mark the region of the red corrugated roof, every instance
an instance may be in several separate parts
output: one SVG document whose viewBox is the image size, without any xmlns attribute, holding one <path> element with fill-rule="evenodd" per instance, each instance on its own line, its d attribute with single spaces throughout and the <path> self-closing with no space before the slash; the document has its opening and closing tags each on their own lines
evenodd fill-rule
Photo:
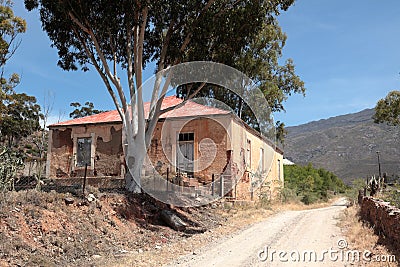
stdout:
<svg viewBox="0 0 400 267">
<path fill-rule="evenodd" d="M 178 117 L 199 116 L 226 114 L 231 113 L 228 111 L 202 105 L 189 100 L 181 107 L 172 110 L 168 112 L 161 115 L 160 118 L 174 118 Z M 80 125 L 88 124 L 107 123 L 121 123 L 121 119 L 117 110 L 113 110 L 85 117 L 70 120 L 50 125 L 49 127 L 65 126 Z M 183 100 L 174 96 L 169 96 L 164 98 L 161 109 L 164 109 L 175 106 L 183 102 Z M 147 118 L 148 115 L 150 103 L 146 102 L 144 105 L 144 110 Z"/>
</svg>

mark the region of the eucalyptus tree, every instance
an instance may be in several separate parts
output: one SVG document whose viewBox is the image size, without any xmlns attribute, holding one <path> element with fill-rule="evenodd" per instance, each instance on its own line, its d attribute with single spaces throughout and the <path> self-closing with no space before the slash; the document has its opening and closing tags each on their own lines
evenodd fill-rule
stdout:
<svg viewBox="0 0 400 267">
<path fill-rule="evenodd" d="M 126 179 L 128 190 L 138 192 L 140 188 L 140 174 L 143 161 L 159 116 L 164 112 L 160 107 L 168 87 L 168 79 L 162 87 L 162 81 L 171 66 L 195 60 L 212 61 L 232 65 L 233 60 L 261 31 L 266 20 L 288 8 L 295 0 L 179 0 L 175 1 L 165 0 L 150 1 L 146 0 L 122 0 L 118 1 L 100 0 L 25 0 L 25 5 L 28 10 L 39 9 L 43 29 L 47 32 L 53 46 L 58 50 L 59 59 L 58 65 L 65 70 L 80 70 L 87 71 L 91 66 L 98 72 L 120 115 L 125 129 L 123 136 L 124 141 L 127 145 L 125 153 L 127 163 L 133 176 Z M 143 91 L 143 70 L 151 62 L 155 63 L 156 76 L 152 92 L 149 115 L 146 117 L 144 110 Z M 126 85 L 122 84 L 120 75 L 126 75 Z M 118 72 L 122 69 L 124 74 Z"/>
<path fill-rule="evenodd" d="M 400 125 L 400 91 L 390 91 L 386 97 L 378 101 L 375 108 L 375 113 L 373 117 L 375 123 L 387 123 L 387 124 L 395 126 L 396 125 Z"/>
</svg>

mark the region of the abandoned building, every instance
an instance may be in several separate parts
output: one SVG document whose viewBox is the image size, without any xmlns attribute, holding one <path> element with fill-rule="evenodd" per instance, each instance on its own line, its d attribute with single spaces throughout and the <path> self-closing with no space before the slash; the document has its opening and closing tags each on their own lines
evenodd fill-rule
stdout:
<svg viewBox="0 0 400 267">
<path fill-rule="evenodd" d="M 237 199 L 248 199 L 259 196 L 264 192 L 272 196 L 278 187 L 283 186 L 283 152 L 271 142 L 262 136 L 255 130 L 245 124 L 232 112 L 199 104 L 193 101 L 187 101 L 184 105 L 161 115 L 156 127 L 148 153 L 150 160 L 157 171 L 164 175 L 168 170 L 171 176 L 183 175 L 189 179 L 187 186 L 193 186 L 210 183 L 214 177 L 227 173 L 236 183 L 235 192 L 230 195 Z M 86 164 L 88 177 L 123 177 L 126 169 L 122 144 L 122 124 L 118 111 L 109 111 L 103 113 L 53 124 L 49 126 L 49 142 L 46 174 L 48 178 L 57 179 L 82 177 Z M 182 100 L 174 96 L 164 98 L 162 109 L 180 104 Z M 263 182 L 255 188 L 255 177 Z M 145 111 L 148 115 L 149 103 L 145 103 Z"/>
</svg>

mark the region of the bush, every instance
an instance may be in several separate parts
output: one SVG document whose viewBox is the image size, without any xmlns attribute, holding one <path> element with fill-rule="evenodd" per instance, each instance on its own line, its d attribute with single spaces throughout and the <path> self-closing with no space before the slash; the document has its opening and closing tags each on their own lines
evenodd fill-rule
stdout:
<svg viewBox="0 0 400 267">
<path fill-rule="evenodd" d="M 281 193 L 282 200 L 287 202 L 287 199 L 295 197 L 300 198 L 303 203 L 310 204 L 319 200 L 326 201 L 329 199 L 328 191 L 337 192 L 344 192 L 346 188 L 342 180 L 332 173 L 322 168 L 318 169 L 314 168 L 311 164 L 304 166 L 293 165 L 289 166 L 284 166 L 285 180 L 285 189 Z"/>
<path fill-rule="evenodd" d="M 385 193 L 383 197 L 384 200 L 390 202 L 391 204 L 392 205 L 398 207 L 396 208 L 400 208 L 400 185 L 397 184 L 392 187 L 390 187 L 390 190 L 386 192 Z"/>
<path fill-rule="evenodd" d="M 297 202 L 300 200 L 296 193 L 296 191 L 290 188 L 289 188 L 283 187 L 285 188 L 281 188 L 279 194 L 280 200 L 284 203 L 293 202 Z"/>
<path fill-rule="evenodd" d="M 21 156 L 17 153 L 8 148 L 0 146 L 0 191 L 11 190 L 14 188 L 14 182 L 16 178 L 17 172 L 24 167 L 23 161 Z"/>
<path fill-rule="evenodd" d="M 316 193 L 308 192 L 304 194 L 301 200 L 304 204 L 308 205 L 312 204 L 316 202 L 320 199 Z"/>
</svg>

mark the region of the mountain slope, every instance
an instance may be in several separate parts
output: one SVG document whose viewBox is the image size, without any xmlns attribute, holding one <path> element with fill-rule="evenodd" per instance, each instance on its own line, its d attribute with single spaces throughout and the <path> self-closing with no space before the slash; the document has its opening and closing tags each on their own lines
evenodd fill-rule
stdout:
<svg viewBox="0 0 400 267">
<path fill-rule="evenodd" d="M 374 113 L 374 109 L 367 109 L 357 113 L 334 117 L 293 127 L 287 127 L 288 135 L 286 139 L 285 152 L 285 156 L 297 164 L 306 164 L 310 162 L 317 167 L 322 167 L 333 172 L 341 178 L 347 183 L 357 178 L 364 178 L 378 173 L 378 163 L 376 151 L 380 151 L 380 157 L 382 173 L 386 172 L 390 176 L 396 174 L 400 174 L 400 127 L 394 127 L 383 124 L 375 124 L 371 118 Z"/>
</svg>

